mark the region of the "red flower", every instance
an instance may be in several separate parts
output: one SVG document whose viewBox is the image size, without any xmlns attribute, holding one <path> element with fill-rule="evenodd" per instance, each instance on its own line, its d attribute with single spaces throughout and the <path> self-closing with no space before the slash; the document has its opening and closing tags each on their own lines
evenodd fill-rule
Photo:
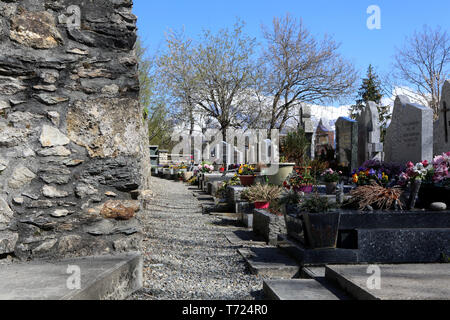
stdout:
<svg viewBox="0 0 450 320">
<path fill-rule="evenodd" d="M 421 163 L 425 166 L 423 167 L 427 167 L 429 164 L 430 163 L 426 160 Z"/>
<path fill-rule="evenodd" d="M 225 170 L 226 169 L 222 167 L 220 170 L 220 171 L 222 174 Z"/>
</svg>

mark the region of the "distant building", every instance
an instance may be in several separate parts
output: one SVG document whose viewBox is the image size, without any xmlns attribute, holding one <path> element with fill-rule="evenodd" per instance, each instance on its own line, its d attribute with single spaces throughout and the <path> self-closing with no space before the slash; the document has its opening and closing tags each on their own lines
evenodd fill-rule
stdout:
<svg viewBox="0 0 450 320">
<path fill-rule="evenodd" d="M 315 135 L 315 158 L 318 159 L 324 158 L 327 159 L 331 156 L 334 157 L 335 141 L 335 134 L 333 130 L 325 125 L 321 119 L 317 127 Z M 330 150 L 333 150 L 333 155 L 329 154 Z"/>
</svg>

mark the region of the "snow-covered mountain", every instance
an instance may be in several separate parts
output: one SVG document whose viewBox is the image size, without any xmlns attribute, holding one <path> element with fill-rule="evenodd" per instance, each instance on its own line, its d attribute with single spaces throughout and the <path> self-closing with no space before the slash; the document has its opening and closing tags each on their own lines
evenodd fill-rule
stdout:
<svg viewBox="0 0 450 320">
<path fill-rule="evenodd" d="M 349 115 L 350 106 L 341 106 L 339 107 L 329 106 L 311 105 L 311 118 L 314 125 L 314 129 L 316 129 L 321 119 L 322 119 L 324 125 L 330 129 L 334 131 L 335 129 L 335 123 L 339 117 L 348 117 Z"/>
</svg>

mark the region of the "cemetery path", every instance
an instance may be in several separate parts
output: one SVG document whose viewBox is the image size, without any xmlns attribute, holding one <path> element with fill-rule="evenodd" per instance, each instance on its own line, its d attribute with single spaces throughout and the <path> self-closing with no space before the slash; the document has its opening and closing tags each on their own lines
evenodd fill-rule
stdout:
<svg viewBox="0 0 450 320">
<path fill-rule="evenodd" d="M 169 300 L 175 299 L 180 300 L 186 299 L 199 300 L 249 300 L 261 297 L 262 281 L 248 271 L 242 258 L 237 251 L 237 247 L 233 245 L 225 238 L 224 233 L 237 228 L 218 217 L 207 215 L 202 215 L 198 200 L 194 197 L 192 192 L 184 183 L 152 178 L 154 197 L 144 215 L 144 288 L 130 297 L 130 299 Z"/>
</svg>

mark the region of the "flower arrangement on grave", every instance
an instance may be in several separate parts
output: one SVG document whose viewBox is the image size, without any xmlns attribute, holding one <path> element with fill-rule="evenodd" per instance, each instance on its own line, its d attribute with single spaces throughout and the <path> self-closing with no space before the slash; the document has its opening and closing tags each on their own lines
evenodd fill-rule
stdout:
<svg viewBox="0 0 450 320">
<path fill-rule="evenodd" d="M 406 171 L 400 174 L 399 181 L 399 186 L 404 186 L 408 184 L 408 182 L 412 182 L 418 180 L 422 181 L 427 180 L 429 181 L 431 176 L 433 175 L 433 169 L 426 160 L 422 162 L 415 165 L 411 162 L 408 162 L 406 166 Z"/>
<path fill-rule="evenodd" d="M 384 171 L 380 170 L 376 170 L 372 168 L 369 168 L 362 167 L 352 173 L 352 182 L 359 186 L 372 185 L 374 182 L 380 185 L 385 186 L 389 183 L 389 178 L 388 174 Z"/>
<path fill-rule="evenodd" d="M 341 171 L 337 172 L 330 168 L 326 170 L 321 174 L 321 177 L 324 181 L 326 185 L 326 191 L 327 195 L 331 195 L 335 193 L 336 192 L 337 184 L 339 181 L 340 177 L 343 173 Z"/>
<path fill-rule="evenodd" d="M 294 170 L 291 174 L 290 173 L 284 182 L 283 181 L 283 186 L 288 190 L 293 190 L 297 192 L 303 192 L 308 193 L 312 192 L 313 186 L 315 182 L 314 177 L 310 174 L 311 167 L 299 167 Z"/>
<path fill-rule="evenodd" d="M 371 160 L 367 160 L 362 166 L 363 168 L 370 169 L 368 170 L 373 169 L 378 172 L 385 172 L 386 175 L 393 179 L 394 178 L 398 177 L 401 173 L 405 171 L 406 167 L 402 164 L 390 162 L 384 162 L 377 159 L 373 159 Z"/>
<path fill-rule="evenodd" d="M 329 183 L 333 183 L 338 182 L 342 173 L 341 171 L 338 172 L 333 170 L 333 169 L 330 168 L 326 170 L 321 174 L 321 178 L 322 178 L 324 182 Z"/>
<path fill-rule="evenodd" d="M 326 213 L 336 208 L 329 201 L 327 197 L 322 197 L 317 194 L 317 193 L 312 196 L 308 198 L 303 199 L 299 207 L 301 212 L 316 213 Z"/>
<path fill-rule="evenodd" d="M 240 179 L 242 185 L 245 186 L 252 186 L 255 180 L 255 169 L 253 166 L 245 164 L 246 165 L 241 165 L 238 170 L 239 179 Z"/>
<path fill-rule="evenodd" d="M 213 171 L 214 171 L 214 167 L 211 165 L 207 163 L 203 163 L 198 166 L 198 170 L 202 173 L 209 173 Z"/>
<path fill-rule="evenodd" d="M 433 159 L 433 182 L 437 184 L 448 185 L 450 186 L 450 152 L 448 152 L 441 155 L 437 156 Z"/>
<path fill-rule="evenodd" d="M 246 165 L 241 165 L 238 170 L 238 174 L 242 176 L 253 176 L 255 173 L 255 167 L 245 164 Z"/>
<path fill-rule="evenodd" d="M 241 198 L 245 199 L 255 204 L 255 209 L 268 209 L 271 203 L 272 203 L 279 199 L 282 191 L 282 187 L 272 185 L 264 184 L 258 184 L 251 186 L 243 191 L 241 195 Z"/>
</svg>

